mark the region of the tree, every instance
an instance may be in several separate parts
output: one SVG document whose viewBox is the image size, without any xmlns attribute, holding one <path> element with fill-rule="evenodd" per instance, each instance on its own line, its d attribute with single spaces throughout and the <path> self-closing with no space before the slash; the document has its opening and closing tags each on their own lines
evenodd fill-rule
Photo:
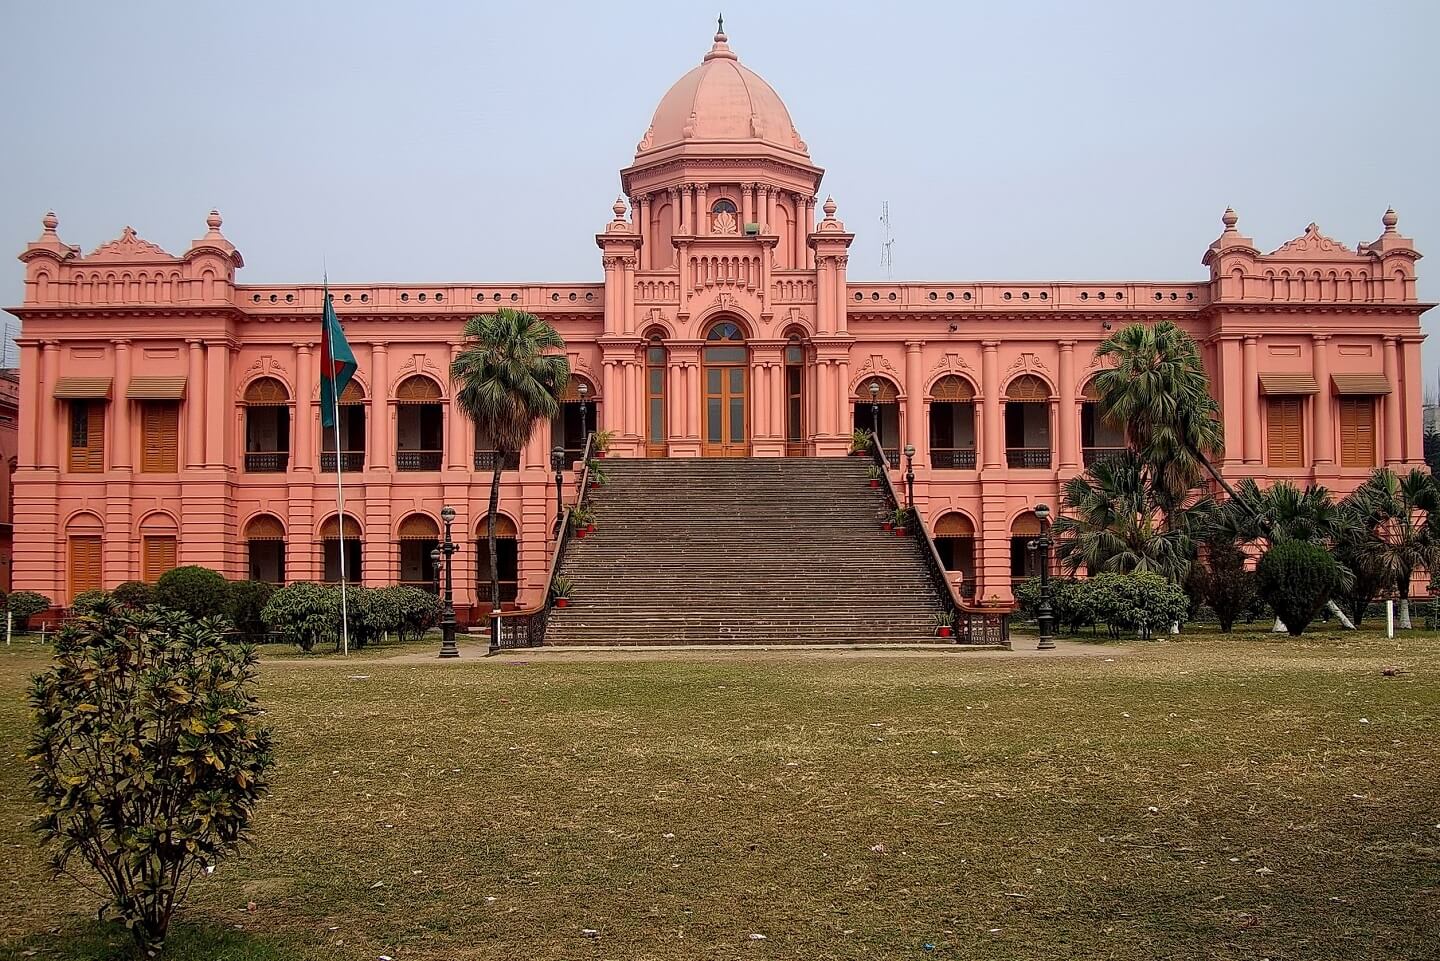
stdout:
<svg viewBox="0 0 1440 961">
<path fill-rule="evenodd" d="M 210 617 L 225 614 L 230 594 L 224 577 L 215 571 L 197 565 L 188 565 L 171 569 L 160 576 L 155 586 L 155 602 L 163 606 L 188 613 L 196 617 Z"/>
<path fill-rule="evenodd" d="M 272 595 L 262 610 L 262 620 L 269 630 L 284 635 L 304 651 L 311 652 L 317 643 L 324 641 L 338 641 L 340 609 L 338 592 L 325 586 L 306 582 L 299 582 L 282 587 Z"/>
<path fill-rule="evenodd" d="M 266 628 L 263 618 L 263 609 L 277 589 L 276 585 L 264 581 L 240 580 L 227 582 L 226 614 L 238 632 L 252 635 L 264 633 Z"/>
<path fill-rule="evenodd" d="M 1381 578 L 1384 589 L 1400 597 L 1400 628 L 1410 629 L 1410 595 L 1413 578 L 1417 570 L 1434 571 L 1440 558 L 1440 494 L 1433 477 L 1418 467 L 1403 476 L 1384 468 L 1376 470 L 1348 499 L 1350 509 L 1371 535 L 1355 546 L 1355 555 Z"/>
<path fill-rule="evenodd" d="M 1067 572 L 1156 573 L 1173 582 L 1184 581 L 1195 552 L 1190 530 L 1193 521 L 1208 509 L 1209 501 L 1189 487 L 1177 498 L 1157 484 L 1140 455 L 1132 450 L 1115 457 L 1102 459 L 1064 485 L 1062 497 L 1065 508 L 1054 524 L 1057 559 Z"/>
<path fill-rule="evenodd" d="M 53 606 L 52 599 L 38 592 L 21 590 L 11 593 L 6 600 L 7 609 L 12 616 L 15 630 L 27 630 L 29 618 L 48 610 Z"/>
<path fill-rule="evenodd" d="M 397 585 L 379 589 L 390 595 L 399 612 L 398 634 L 401 640 L 419 638 L 439 621 L 442 611 L 441 601 L 436 595 L 428 591 L 408 585 Z"/>
<path fill-rule="evenodd" d="M 1220 540 L 1205 545 L 1202 558 L 1195 563 L 1187 586 L 1194 600 L 1206 604 L 1214 611 L 1222 633 L 1229 633 L 1236 619 L 1252 607 L 1256 600 L 1257 592 L 1255 573 L 1247 569 L 1245 553 L 1233 542 Z"/>
<path fill-rule="evenodd" d="M 1331 554 L 1319 545 L 1296 540 L 1282 542 L 1271 547 L 1259 561 L 1256 572 L 1259 593 L 1275 612 L 1291 636 L 1299 637 L 1340 586 L 1339 566 Z"/>
<path fill-rule="evenodd" d="M 1440 472 L 1440 431 L 1426 430 L 1423 439 L 1423 455 L 1427 466 L 1432 472 Z"/>
<path fill-rule="evenodd" d="M 89 863 L 108 897 L 101 916 L 121 921 L 131 932 L 138 948 L 152 955 L 160 950 L 175 910 L 197 871 L 222 859 L 242 842 L 265 787 L 272 756 L 271 733 L 259 724 L 260 711 L 253 694 L 257 659 L 253 649 L 228 640 L 218 619 L 198 620 L 175 610 L 130 608 L 107 599 L 60 632 L 52 666 L 33 679 L 29 695 L 35 723 L 26 758 L 35 767 L 30 782 L 43 810 L 35 829 L 50 849 L 53 868 L 86 884 L 90 878 L 70 870 L 76 853 Z"/>
<path fill-rule="evenodd" d="M 491 647 L 498 645 L 500 600 L 498 555 L 495 528 L 498 511 L 503 455 L 518 452 L 528 442 L 536 422 L 552 418 L 559 410 L 559 399 L 570 377 L 568 361 L 559 351 L 566 345 L 553 326 L 526 312 L 503 308 L 494 313 L 472 316 L 466 323 L 463 348 L 451 365 L 451 376 L 456 404 L 484 435 L 490 438 L 496 449 L 487 517 L 487 537 L 491 576 Z"/>
<path fill-rule="evenodd" d="M 1118 637 L 1122 629 L 1135 630 L 1141 638 L 1149 638 L 1154 631 L 1177 623 L 1185 617 L 1187 605 L 1186 597 L 1179 586 L 1154 573 L 1142 572 L 1131 574 L 1103 573 L 1089 579 L 1088 606 L 1095 619 L 1106 624 L 1112 637 Z"/>
</svg>

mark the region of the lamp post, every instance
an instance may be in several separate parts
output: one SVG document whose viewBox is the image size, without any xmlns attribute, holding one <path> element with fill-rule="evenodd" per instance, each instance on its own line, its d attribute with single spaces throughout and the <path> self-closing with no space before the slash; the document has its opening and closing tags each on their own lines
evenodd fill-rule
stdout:
<svg viewBox="0 0 1440 961">
<path fill-rule="evenodd" d="M 441 594 L 441 570 L 443 562 L 441 552 L 438 546 L 430 551 L 430 557 L 432 561 L 432 581 L 437 599 Z"/>
<path fill-rule="evenodd" d="M 878 396 L 880 392 L 880 386 L 876 380 L 872 380 L 868 388 L 871 399 L 872 427 L 878 446 L 881 442 Z"/>
<path fill-rule="evenodd" d="M 588 438 L 587 409 L 587 401 L 589 390 L 588 384 L 581 382 L 578 386 L 578 392 L 580 399 L 580 412 L 581 442 L 582 454 Z"/>
<path fill-rule="evenodd" d="M 916 450 L 913 444 L 907 444 L 904 449 L 904 453 L 907 459 L 905 479 L 907 488 L 907 507 L 913 514 L 914 508 L 914 478 L 913 460 Z"/>
<path fill-rule="evenodd" d="M 554 473 L 556 496 L 556 517 L 557 531 L 560 519 L 563 513 L 563 473 L 565 452 L 563 447 L 557 446 L 552 449 L 552 466 Z"/>
<path fill-rule="evenodd" d="M 1034 506 L 1034 512 L 1041 525 L 1040 536 L 1030 542 L 1031 548 L 1040 551 L 1040 596 L 1037 614 L 1037 623 L 1039 634 L 1037 650 L 1054 650 L 1053 621 L 1049 576 L 1049 564 L 1050 552 L 1053 542 L 1049 535 L 1050 523 L 1050 508 L 1042 503 Z"/>
<path fill-rule="evenodd" d="M 444 523 L 444 540 L 437 549 L 444 557 L 444 584 L 443 605 L 441 619 L 442 645 L 439 657 L 444 658 L 459 657 L 456 641 L 456 621 L 453 600 L 453 556 L 459 550 L 452 538 L 452 526 L 456 516 L 456 511 L 448 505 L 442 508 L 441 517 Z"/>
</svg>

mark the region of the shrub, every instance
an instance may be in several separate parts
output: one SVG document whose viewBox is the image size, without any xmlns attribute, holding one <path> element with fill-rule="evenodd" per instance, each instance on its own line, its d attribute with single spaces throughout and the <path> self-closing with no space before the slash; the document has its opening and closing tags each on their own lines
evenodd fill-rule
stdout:
<svg viewBox="0 0 1440 961">
<path fill-rule="evenodd" d="M 262 619 L 267 629 L 284 635 L 288 641 L 309 653 L 318 642 L 339 640 L 340 620 L 338 591 L 319 584 L 302 582 L 285 586 L 275 591 L 262 610 Z"/>
<path fill-rule="evenodd" d="M 1213 610 L 1222 633 L 1230 633 L 1235 621 L 1255 603 L 1257 592 L 1255 573 L 1246 569 L 1244 552 L 1234 544 L 1220 542 L 1209 545 L 1203 563 L 1198 561 L 1193 565 L 1189 584 L 1193 602 L 1206 604 Z"/>
<path fill-rule="evenodd" d="M 18 630 L 26 630 L 29 618 L 50 609 L 53 605 L 52 599 L 38 592 L 28 591 L 17 591 L 10 594 L 6 600 L 8 610 L 13 617 L 14 628 Z"/>
<path fill-rule="evenodd" d="M 162 574 L 155 586 L 155 603 L 199 617 L 210 617 L 224 614 L 227 608 L 228 592 L 225 580 L 219 573 L 200 566 L 189 565 L 175 568 Z"/>
<path fill-rule="evenodd" d="M 394 596 L 386 590 L 352 586 L 347 588 L 345 598 L 350 642 L 360 648 L 377 641 L 387 632 L 399 632 L 401 625 L 400 607 Z M 337 609 L 341 599 L 338 589 L 332 589 L 336 596 Z"/>
<path fill-rule="evenodd" d="M 262 614 L 264 607 L 276 590 L 276 585 L 263 581 L 243 580 L 227 582 L 227 596 L 226 613 L 236 630 L 246 634 L 263 634 L 266 629 Z"/>
<path fill-rule="evenodd" d="M 1274 611 L 1292 636 L 1300 636 L 1340 586 L 1340 574 L 1337 562 L 1327 550 L 1315 544 L 1299 541 L 1286 541 L 1271 547 L 1260 560 L 1256 572 L 1259 593 Z"/>
<path fill-rule="evenodd" d="M 53 666 L 33 679 L 30 690 L 35 725 L 26 758 L 35 768 L 30 781 L 44 812 L 36 824 L 57 873 L 70 873 L 75 853 L 91 864 L 108 897 L 101 916 L 123 922 L 143 953 L 159 952 L 174 911 L 197 872 L 227 856 L 245 838 L 257 801 L 266 792 L 266 772 L 271 763 L 271 733 L 257 723 L 259 712 L 253 693 L 256 657 L 252 649 L 226 640 L 221 620 L 197 620 L 174 610 L 128 608 L 108 598 L 64 629 L 58 638 Z"/>
<path fill-rule="evenodd" d="M 411 586 L 399 585 L 380 589 L 392 596 L 399 615 L 398 633 L 400 640 L 419 638 L 439 621 L 442 611 L 442 602 L 437 596 L 428 591 Z"/>
<path fill-rule="evenodd" d="M 1135 630 L 1141 638 L 1148 638 L 1157 630 L 1166 630 L 1170 625 L 1184 620 L 1188 607 L 1187 597 L 1179 586 L 1154 573 L 1136 573 L 1130 574 L 1104 573 L 1089 579 L 1089 602 L 1095 619 L 1106 624 L 1112 637 L 1119 637 L 1121 630 Z"/>
<path fill-rule="evenodd" d="M 108 592 L 98 589 L 83 592 L 75 596 L 71 603 L 71 609 L 73 613 L 78 614 L 88 613 L 94 610 L 110 596 Z"/>
<path fill-rule="evenodd" d="M 1090 599 L 1090 582 L 1073 578 L 1051 578 L 1050 583 L 1052 613 L 1056 629 L 1066 628 L 1072 633 L 1080 627 L 1094 623 L 1094 615 Z M 1020 584 L 1015 593 L 1023 616 L 1033 619 L 1037 616 L 1039 603 L 1039 577 L 1032 577 Z"/>
<path fill-rule="evenodd" d="M 140 608 L 155 603 L 155 590 L 153 586 L 139 581 L 126 581 L 117 586 L 111 593 L 111 597 L 118 603 L 131 607 Z"/>
</svg>

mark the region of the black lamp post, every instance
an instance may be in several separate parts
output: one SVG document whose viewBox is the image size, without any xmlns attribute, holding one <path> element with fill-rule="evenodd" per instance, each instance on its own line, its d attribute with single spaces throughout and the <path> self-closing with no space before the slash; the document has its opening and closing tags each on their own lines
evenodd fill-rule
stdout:
<svg viewBox="0 0 1440 961">
<path fill-rule="evenodd" d="M 903 450 L 907 460 L 905 479 L 907 488 L 907 507 L 913 514 L 914 506 L 914 482 L 915 478 L 913 466 L 913 460 L 916 450 L 913 444 L 907 444 Z"/>
<path fill-rule="evenodd" d="M 1039 504 L 1034 507 L 1034 512 L 1041 525 L 1040 536 L 1028 543 L 1032 550 L 1037 550 L 1040 555 L 1040 596 L 1037 614 L 1037 623 L 1039 634 L 1037 650 L 1054 650 L 1053 621 L 1049 576 L 1050 551 L 1054 543 L 1049 535 L 1050 523 L 1050 508 L 1044 504 Z"/>
<path fill-rule="evenodd" d="M 580 417 L 582 457 L 584 448 L 588 439 L 587 406 L 587 399 L 589 391 L 589 387 L 586 383 L 582 382 L 578 385 L 578 392 L 580 399 Z"/>
<path fill-rule="evenodd" d="M 432 561 L 432 581 L 437 599 L 441 594 L 441 585 L 440 580 L 443 561 L 441 552 L 438 546 L 430 551 L 430 557 Z"/>
<path fill-rule="evenodd" d="M 878 396 L 881 388 L 877 381 L 872 380 L 868 388 L 871 399 L 872 426 L 878 445 L 881 441 Z"/>
<path fill-rule="evenodd" d="M 444 658 L 459 657 L 456 641 L 456 621 L 453 600 L 453 555 L 458 552 L 458 547 L 452 540 L 452 526 L 457 513 L 451 506 L 444 506 L 441 512 L 441 517 L 444 523 L 444 541 L 438 546 L 438 551 L 444 555 L 444 584 L 443 605 L 441 619 L 442 645 L 439 657 Z"/>
<path fill-rule="evenodd" d="M 563 473 L 565 449 L 559 445 L 552 449 L 552 467 L 554 472 L 556 496 L 556 523 L 558 526 L 563 510 Z"/>
</svg>

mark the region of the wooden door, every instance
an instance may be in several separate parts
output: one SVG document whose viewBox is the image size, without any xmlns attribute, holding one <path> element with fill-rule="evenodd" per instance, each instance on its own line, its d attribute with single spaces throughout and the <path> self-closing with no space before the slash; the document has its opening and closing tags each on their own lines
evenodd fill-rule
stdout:
<svg viewBox="0 0 1440 961">
<path fill-rule="evenodd" d="M 69 537 L 69 582 L 71 598 L 87 591 L 102 589 L 101 560 L 101 550 L 102 540 L 99 534 Z"/>
<path fill-rule="evenodd" d="M 1371 397 L 1341 398 L 1340 408 L 1341 467 L 1374 467 L 1376 462 L 1375 449 L 1375 401 Z"/>
<path fill-rule="evenodd" d="M 705 371 L 704 436 L 704 455 L 715 457 L 744 457 L 750 454 L 746 426 L 748 421 L 747 368 L 742 364 L 707 364 Z"/>
</svg>

